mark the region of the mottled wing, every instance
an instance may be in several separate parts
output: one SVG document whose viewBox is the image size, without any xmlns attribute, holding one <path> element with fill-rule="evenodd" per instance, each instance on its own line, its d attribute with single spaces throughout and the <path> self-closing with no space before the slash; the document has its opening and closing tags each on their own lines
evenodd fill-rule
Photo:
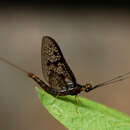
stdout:
<svg viewBox="0 0 130 130">
<path fill-rule="evenodd" d="M 44 36 L 42 40 L 41 55 L 41 61 L 43 74 L 44 78 L 49 85 L 51 87 L 59 89 L 67 89 L 67 83 L 69 82 L 73 83 L 73 87 L 75 87 L 76 81 L 76 80 L 73 73 L 70 68 L 66 62 L 60 49 L 58 45 L 55 40 L 48 36 Z"/>
</svg>

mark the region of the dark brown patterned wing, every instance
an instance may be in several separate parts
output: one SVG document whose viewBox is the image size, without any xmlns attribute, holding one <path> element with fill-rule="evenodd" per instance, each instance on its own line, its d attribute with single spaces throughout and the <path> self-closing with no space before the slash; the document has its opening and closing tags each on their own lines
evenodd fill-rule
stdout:
<svg viewBox="0 0 130 130">
<path fill-rule="evenodd" d="M 68 88 L 67 83 L 73 83 L 73 87 L 75 87 L 76 83 L 76 80 L 74 75 L 70 68 L 66 62 L 62 53 L 58 45 L 55 40 L 48 36 L 44 36 L 42 40 L 41 55 L 41 60 L 43 75 L 46 81 L 49 85 L 50 87 L 60 89 L 66 89 Z"/>
</svg>

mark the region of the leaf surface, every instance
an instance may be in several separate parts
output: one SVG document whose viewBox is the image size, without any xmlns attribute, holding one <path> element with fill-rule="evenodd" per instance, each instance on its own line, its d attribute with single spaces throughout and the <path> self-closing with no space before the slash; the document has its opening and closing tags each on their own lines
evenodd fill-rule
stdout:
<svg viewBox="0 0 130 130">
<path fill-rule="evenodd" d="M 36 90 L 41 102 L 51 115 L 56 119 L 63 125 L 70 130 L 130 130 L 130 117 L 115 110 L 107 107 L 98 103 L 92 101 L 82 97 L 78 96 L 76 101 L 75 96 L 64 96 L 56 98 L 47 93 L 40 89 L 36 87 Z M 77 104 L 76 106 L 76 102 L 77 100 Z"/>
</svg>

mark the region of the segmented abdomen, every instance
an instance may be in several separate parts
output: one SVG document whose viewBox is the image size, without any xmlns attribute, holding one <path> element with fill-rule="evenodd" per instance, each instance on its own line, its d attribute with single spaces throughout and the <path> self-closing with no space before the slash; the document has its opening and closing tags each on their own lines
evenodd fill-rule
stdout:
<svg viewBox="0 0 130 130">
<path fill-rule="evenodd" d="M 39 84 L 40 87 L 48 93 L 54 96 L 58 96 L 73 95 L 77 95 L 79 92 L 80 94 L 81 88 L 77 86 L 77 87 L 70 89 L 66 90 L 62 90 L 54 88 L 49 87 L 46 83 L 45 83 L 38 77 L 32 73 L 28 73 L 28 76 L 34 80 L 37 84 Z"/>
</svg>

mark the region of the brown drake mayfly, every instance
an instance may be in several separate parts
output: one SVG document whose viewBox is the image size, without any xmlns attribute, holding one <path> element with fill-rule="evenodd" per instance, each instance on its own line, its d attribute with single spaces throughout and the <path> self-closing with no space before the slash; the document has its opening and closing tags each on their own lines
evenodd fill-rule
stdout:
<svg viewBox="0 0 130 130">
<path fill-rule="evenodd" d="M 35 74 L 28 72 L 5 59 L 1 57 L 0 56 L 0 60 L 8 64 L 25 73 L 36 82 L 38 83 L 40 87 L 46 91 L 48 93 L 54 96 L 76 95 L 83 91 L 88 92 L 95 89 L 96 88 L 101 87 L 112 84 L 113 83 L 124 80 L 124 79 L 129 78 L 130 74 L 130 72 L 124 74 L 116 77 L 112 79 L 99 84 L 95 85 L 94 86 L 89 83 L 86 83 L 86 85 L 81 85 L 76 82 L 76 79 L 73 73 L 67 63 L 56 41 L 52 38 L 48 36 L 44 36 L 42 40 L 41 53 L 41 58 L 42 70 L 44 78 L 46 82 L 46 83 L 43 81 L 38 77 Z"/>
</svg>

